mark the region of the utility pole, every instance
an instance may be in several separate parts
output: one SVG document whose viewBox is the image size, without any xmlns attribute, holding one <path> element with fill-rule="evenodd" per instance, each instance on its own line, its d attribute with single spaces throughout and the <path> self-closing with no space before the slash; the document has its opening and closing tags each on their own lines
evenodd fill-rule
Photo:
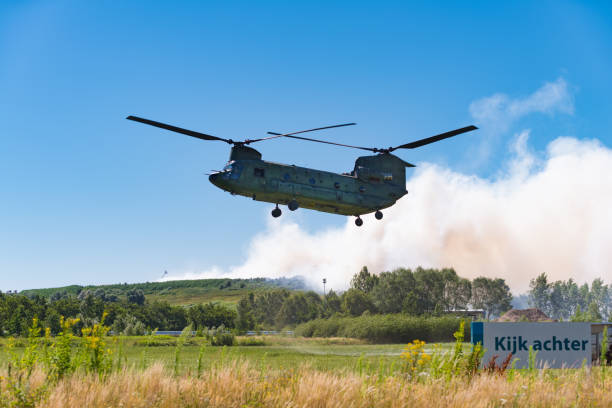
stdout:
<svg viewBox="0 0 612 408">
<path fill-rule="evenodd" d="M 324 297 L 326 294 L 325 288 L 326 282 L 326 278 L 323 278 L 322 283 L 323 281 L 324 291 Z"/>
</svg>

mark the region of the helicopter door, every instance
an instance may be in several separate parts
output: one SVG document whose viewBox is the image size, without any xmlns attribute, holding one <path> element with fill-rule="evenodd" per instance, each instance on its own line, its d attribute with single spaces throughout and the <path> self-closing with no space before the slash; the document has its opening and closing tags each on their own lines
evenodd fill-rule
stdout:
<svg viewBox="0 0 612 408">
<path fill-rule="evenodd" d="M 266 187 L 266 172 L 264 167 L 254 167 L 253 171 L 254 179 L 255 179 L 258 186 L 261 191 L 265 191 Z"/>
</svg>

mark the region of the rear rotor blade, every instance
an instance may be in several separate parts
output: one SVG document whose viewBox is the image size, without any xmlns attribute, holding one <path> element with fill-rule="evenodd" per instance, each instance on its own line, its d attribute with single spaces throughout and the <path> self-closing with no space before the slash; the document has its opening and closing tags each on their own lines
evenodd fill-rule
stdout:
<svg viewBox="0 0 612 408">
<path fill-rule="evenodd" d="M 317 139 L 295 136 L 297 134 L 306 132 L 334 127 L 352 125 L 355 123 L 348 123 L 350 124 L 337 125 L 284 134 L 280 134 L 275 132 L 267 132 L 268 134 L 275 135 L 269 138 L 259 139 L 257 140 L 264 140 L 277 137 L 286 137 L 303 140 L 351 148 L 369 151 L 376 153 L 389 153 L 397 149 L 403 148 L 412 149 L 432 143 L 477 129 L 477 126 L 469 126 L 447 132 L 427 138 L 395 147 L 383 148 L 376 148 L 357 146 L 338 143 Z"/>
<path fill-rule="evenodd" d="M 216 140 L 223 141 L 230 144 L 233 144 L 233 141 L 229 139 L 226 139 L 189 130 L 166 124 L 130 115 L 126 119 L 146 124 L 160 128 L 183 134 L 196 138 L 203 140 Z"/>
<path fill-rule="evenodd" d="M 407 149 L 411 149 L 419 147 L 442 140 L 448 138 L 464 133 L 478 129 L 477 127 L 473 125 L 443 133 L 430 137 L 402 145 L 388 149 L 391 151 L 402 148 Z"/>
</svg>

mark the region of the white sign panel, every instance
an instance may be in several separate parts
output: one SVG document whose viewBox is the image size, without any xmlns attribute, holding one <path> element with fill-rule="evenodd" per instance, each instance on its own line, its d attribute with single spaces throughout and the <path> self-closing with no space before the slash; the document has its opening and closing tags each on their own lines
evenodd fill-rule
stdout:
<svg viewBox="0 0 612 408">
<path fill-rule="evenodd" d="M 514 323 L 510 322 L 499 323 L 473 322 L 472 327 L 472 343 L 480 342 L 485 350 L 483 364 L 488 363 L 492 356 L 497 355 L 496 361 L 499 365 L 512 352 L 512 360 L 519 359 L 515 364 L 515 368 L 524 368 L 528 367 L 529 349 L 531 346 L 536 354 L 536 368 L 548 367 L 550 368 L 579 367 L 583 364 L 591 365 L 591 323 L 560 323 L 552 322 L 540 323 L 518 322 Z"/>
</svg>

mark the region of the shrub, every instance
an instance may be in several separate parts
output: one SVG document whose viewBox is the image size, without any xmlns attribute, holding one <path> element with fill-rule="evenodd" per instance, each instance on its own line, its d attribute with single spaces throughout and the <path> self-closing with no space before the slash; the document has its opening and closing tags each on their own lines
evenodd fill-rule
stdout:
<svg viewBox="0 0 612 408">
<path fill-rule="evenodd" d="M 167 335 L 149 335 L 143 338 L 138 338 L 133 342 L 133 346 L 142 347 L 157 347 L 172 346 L 176 346 L 178 338 Z"/>
<path fill-rule="evenodd" d="M 232 333 L 227 333 L 217 332 L 211 339 L 211 345 L 214 346 L 233 346 L 235 342 L 235 335 Z"/>
<path fill-rule="evenodd" d="M 403 314 L 391 314 L 387 315 L 364 315 L 357 317 L 334 317 L 327 319 L 316 319 L 297 326 L 295 330 L 296 335 L 307 337 L 347 337 L 363 339 L 375 343 L 407 343 L 417 339 L 429 342 L 450 341 L 454 340 L 453 333 L 459 329 L 460 319 L 453 317 L 415 317 Z M 470 336 L 468 330 L 465 336 Z"/>
<path fill-rule="evenodd" d="M 106 347 L 105 337 L 111 328 L 103 324 L 108 313 L 104 312 L 100 323 L 96 323 L 91 327 L 86 327 L 82 329 L 82 345 L 81 352 L 84 359 L 85 367 L 90 371 L 100 374 L 104 374 L 108 372 L 112 369 L 112 351 Z"/>
<path fill-rule="evenodd" d="M 119 334 L 127 336 L 131 336 L 144 335 L 146 330 L 144 324 L 134 316 L 129 314 L 125 314 L 115 319 L 112 328 L 114 334 Z"/>
<path fill-rule="evenodd" d="M 266 344 L 265 339 L 262 337 L 242 337 L 244 338 L 239 338 L 237 342 L 239 346 L 265 346 Z"/>
</svg>

